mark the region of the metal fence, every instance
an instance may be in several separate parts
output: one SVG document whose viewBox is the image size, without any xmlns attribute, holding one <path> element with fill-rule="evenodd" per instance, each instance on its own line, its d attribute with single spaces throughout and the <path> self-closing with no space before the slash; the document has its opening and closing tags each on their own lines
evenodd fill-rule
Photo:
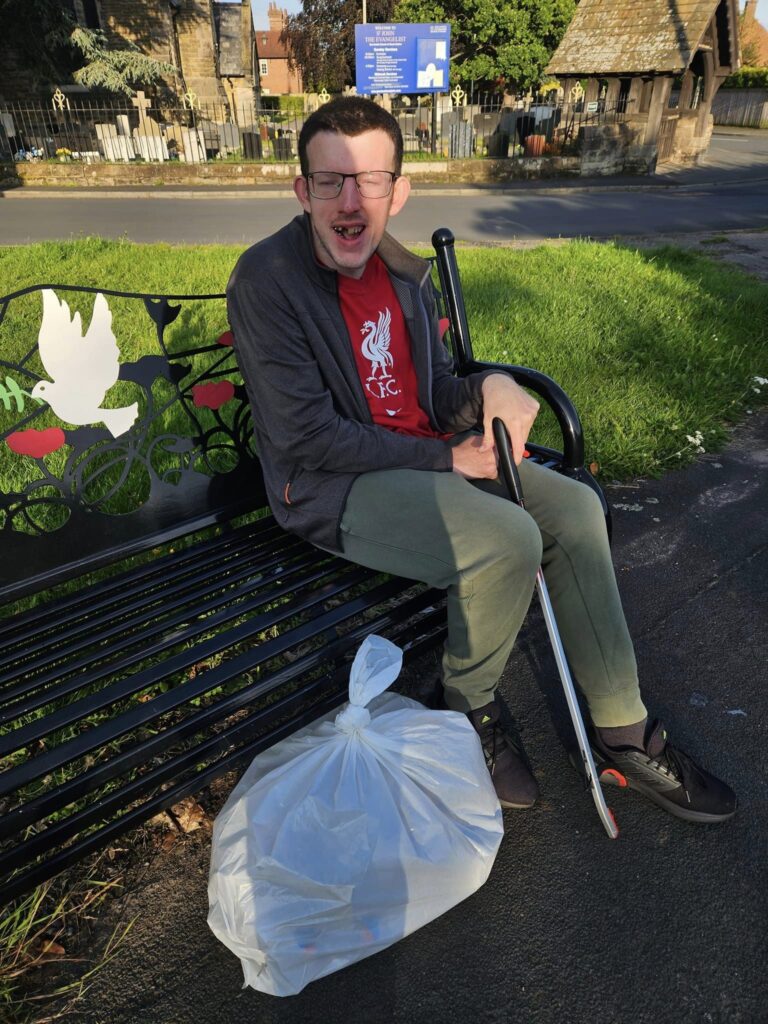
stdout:
<svg viewBox="0 0 768 1024">
<path fill-rule="evenodd" d="M 0 124 L 15 161 L 148 162 L 178 161 L 195 164 L 211 161 L 254 161 L 289 162 L 296 160 L 298 135 L 309 111 L 298 113 L 247 104 L 238 109 L 214 104 L 194 108 L 154 105 L 138 100 L 126 103 L 61 102 L 57 105 L 10 103 L 0 104 Z M 510 104 L 494 93 L 466 96 L 458 107 L 447 98 L 441 98 L 434 112 L 429 102 L 406 106 L 396 98 L 391 108 L 402 129 L 407 158 L 420 154 L 454 158 L 477 156 L 503 157 L 539 154 L 544 145 L 558 151 L 574 143 L 582 126 L 626 119 L 621 108 L 606 108 L 604 102 L 560 104 L 550 96 L 521 98 Z M 531 154 L 530 136 L 538 136 L 537 152 Z"/>
</svg>

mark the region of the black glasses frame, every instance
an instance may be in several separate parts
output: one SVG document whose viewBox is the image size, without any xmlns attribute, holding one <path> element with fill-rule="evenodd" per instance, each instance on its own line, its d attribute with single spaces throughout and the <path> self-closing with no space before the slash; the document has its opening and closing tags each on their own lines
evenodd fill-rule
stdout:
<svg viewBox="0 0 768 1024">
<path fill-rule="evenodd" d="M 387 198 L 392 192 L 395 181 L 401 176 L 393 172 L 380 170 L 374 171 L 368 170 L 363 172 L 351 173 L 346 173 L 331 171 L 325 171 L 311 172 L 306 175 L 310 195 L 322 201 L 334 199 L 340 195 L 344 185 L 345 180 L 349 178 L 354 179 L 356 187 L 360 195 L 364 198 Z M 371 173 L 386 174 L 390 176 L 390 186 L 386 193 L 380 196 L 365 196 L 360 186 L 359 178 Z M 340 179 L 336 193 L 332 196 L 321 196 L 316 194 L 312 189 L 312 180 L 316 174 L 331 174 L 338 175 Z"/>
</svg>

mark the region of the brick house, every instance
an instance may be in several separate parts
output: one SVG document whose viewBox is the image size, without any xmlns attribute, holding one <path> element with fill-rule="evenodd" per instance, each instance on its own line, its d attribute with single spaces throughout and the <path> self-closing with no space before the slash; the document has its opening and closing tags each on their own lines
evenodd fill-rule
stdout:
<svg viewBox="0 0 768 1024">
<path fill-rule="evenodd" d="M 287 16 L 287 10 L 281 8 L 272 0 L 268 9 L 269 29 L 255 29 L 255 43 L 258 78 L 262 95 L 284 95 L 302 93 L 303 87 L 299 70 L 290 68 L 288 48 L 280 40 Z"/>
</svg>

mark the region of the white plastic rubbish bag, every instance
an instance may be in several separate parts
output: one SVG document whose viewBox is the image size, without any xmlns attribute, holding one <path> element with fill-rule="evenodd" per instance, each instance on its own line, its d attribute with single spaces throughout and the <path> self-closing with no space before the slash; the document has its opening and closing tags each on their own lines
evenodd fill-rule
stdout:
<svg viewBox="0 0 768 1024">
<path fill-rule="evenodd" d="M 215 821 L 209 885 L 209 925 L 220 940 L 241 958 L 246 985 L 281 997 L 300 992 L 308 983 L 389 946 L 466 898 L 486 881 L 503 834 L 501 811 L 476 733 L 464 714 L 429 710 L 411 699 L 382 691 L 399 675 L 403 653 L 382 637 L 369 636 L 358 651 L 351 670 L 348 704 L 255 757 Z"/>
</svg>

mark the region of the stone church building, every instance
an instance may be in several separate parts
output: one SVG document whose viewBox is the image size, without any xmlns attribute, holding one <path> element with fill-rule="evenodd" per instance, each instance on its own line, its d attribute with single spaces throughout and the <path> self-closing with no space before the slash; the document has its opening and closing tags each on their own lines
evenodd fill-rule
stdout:
<svg viewBox="0 0 768 1024">
<path fill-rule="evenodd" d="M 178 70 L 173 79 L 165 81 L 166 89 L 180 97 L 185 93 L 193 92 L 201 103 L 231 103 L 238 109 L 253 103 L 255 80 L 255 53 L 250 0 L 225 3 L 215 0 L 62 0 L 83 27 L 103 30 L 110 42 L 118 46 L 125 40 L 135 43 L 143 53 L 174 66 Z M 34 99 L 32 75 L 11 53 L 2 55 L 0 93 L 7 99 Z M 54 83 L 66 90 L 69 82 Z"/>
</svg>

